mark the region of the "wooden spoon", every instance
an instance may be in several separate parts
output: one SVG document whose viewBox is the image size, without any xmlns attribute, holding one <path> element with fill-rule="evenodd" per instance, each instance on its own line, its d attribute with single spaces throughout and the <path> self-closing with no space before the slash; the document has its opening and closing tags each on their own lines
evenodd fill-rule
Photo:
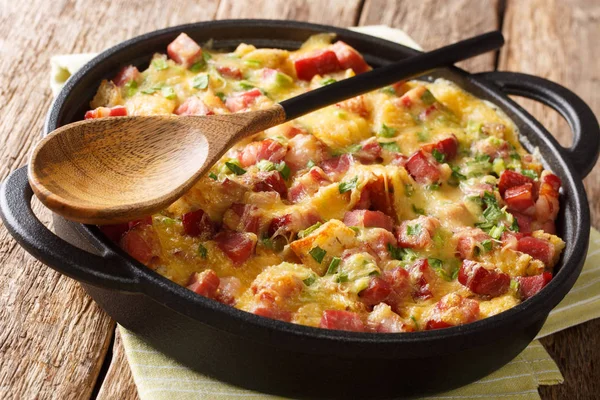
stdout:
<svg viewBox="0 0 600 400">
<path fill-rule="evenodd" d="M 339 82 L 331 84 L 284 101 L 264 110 L 224 115 L 202 116 L 146 116 L 114 117 L 76 122 L 59 128 L 43 139 L 32 152 L 29 167 L 29 180 L 34 192 L 44 205 L 67 219 L 90 224 L 104 224 L 124 222 L 147 216 L 164 208 L 188 191 L 230 147 L 243 138 L 324 107 L 393 83 L 421 75 L 435 68 L 442 67 L 501 47 L 504 42 L 501 32 L 488 33 L 396 62 Z"/>
</svg>

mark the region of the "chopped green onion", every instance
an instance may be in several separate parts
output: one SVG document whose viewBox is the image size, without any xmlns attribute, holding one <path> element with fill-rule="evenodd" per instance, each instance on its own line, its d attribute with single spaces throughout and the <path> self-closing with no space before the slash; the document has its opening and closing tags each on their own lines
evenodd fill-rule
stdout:
<svg viewBox="0 0 600 400">
<path fill-rule="evenodd" d="M 515 280 L 511 280 L 510 285 L 510 289 L 515 290 L 513 291 L 518 291 L 520 286 L 519 282 Z"/>
<path fill-rule="evenodd" d="M 445 155 L 434 148 L 432 152 L 432 156 L 440 163 L 444 163 L 445 159 Z"/>
<path fill-rule="evenodd" d="M 495 226 L 490 229 L 489 234 L 491 237 L 497 240 L 499 240 L 501 237 L 505 229 L 505 226 L 503 225 L 497 225 L 499 226 Z"/>
<path fill-rule="evenodd" d="M 514 232 L 519 232 L 520 230 L 517 218 L 516 219 L 513 215 L 513 220 L 509 229 Z"/>
<path fill-rule="evenodd" d="M 165 59 L 161 58 L 157 58 L 152 61 L 152 65 L 155 69 L 159 71 L 167 69 L 169 67 Z"/>
<path fill-rule="evenodd" d="M 400 148 L 398 144 L 395 142 L 379 142 L 379 145 L 384 149 L 393 152 L 400 152 Z"/>
<path fill-rule="evenodd" d="M 382 126 L 380 130 L 377 134 L 379 136 L 386 138 L 391 138 L 396 136 L 396 129 L 389 127 L 385 124 L 382 124 Z"/>
<path fill-rule="evenodd" d="M 325 79 L 320 82 L 322 86 L 324 86 L 337 82 L 337 80 L 332 78 L 329 78 Z"/>
<path fill-rule="evenodd" d="M 204 245 L 200 244 L 199 244 L 198 248 L 198 252 L 200 256 L 204 259 L 208 258 L 207 257 L 208 251 L 206 247 Z"/>
<path fill-rule="evenodd" d="M 303 281 L 306 286 L 311 286 L 316 280 L 316 276 L 311 274 L 308 278 L 304 279 Z"/>
<path fill-rule="evenodd" d="M 425 210 L 423 208 L 419 208 L 412 204 L 412 209 L 415 214 L 423 215 L 425 214 Z"/>
<path fill-rule="evenodd" d="M 321 263 L 323 260 L 327 252 L 318 246 L 315 247 L 309 251 L 309 253 L 313 259 L 319 263 Z"/>
<path fill-rule="evenodd" d="M 416 329 L 417 330 L 419 330 L 419 325 L 416 319 L 413 315 L 409 315 L 411 316 L 409 318 L 415 323 Z"/>
<path fill-rule="evenodd" d="M 481 244 L 482 248 L 487 252 L 491 251 L 492 250 L 492 246 L 493 244 L 491 240 L 488 239 L 481 242 Z"/>
<path fill-rule="evenodd" d="M 339 257 L 333 257 L 327 270 L 326 274 L 328 275 L 332 275 L 336 273 L 338 269 L 338 267 L 341 261 L 341 258 Z"/>
<path fill-rule="evenodd" d="M 402 260 L 405 253 L 403 249 L 394 245 L 390 243 L 388 243 L 387 247 L 391 258 L 397 260 Z"/>
<path fill-rule="evenodd" d="M 392 86 L 387 86 L 380 89 L 380 92 L 396 96 L 397 94 L 395 90 Z"/>
<path fill-rule="evenodd" d="M 245 81 L 241 81 L 240 83 L 239 81 L 239 86 L 241 89 L 248 90 L 254 88 L 255 86 Z"/>
<path fill-rule="evenodd" d="M 203 74 L 195 77 L 194 78 L 192 82 L 192 86 L 197 89 L 201 89 L 202 90 L 207 88 L 209 83 L 209 75 L 207 74 Z"/>
<path fill-rule="evenodd" d="M 318 222 L 313 225 L 305 229 L 298 232 L 298 238 L 303 238 L 309 235 L 321 226 L 323 224 L 320 222 Z"/>
<path fill-rule="evenodd" d="M 136 81 L 134 80 L 129 80 L 124 86 L 125 93 L 125 97 L 130 97 L 134 95 L 137 91 L 138 85 Z"/>
<path fill-rule="evenodd" d="M 222 92 L 218 92 L 214 94 L 218 97 L 219 97 L 220 100 L 224 102 L 226 97 L 226 95 Z"/>
<path fill-rule="evenodd" d="M 309 160 L 309 161 L 306 165 L 306 167 L 310 169 L 311 168 L 315 166 L 316 165 L 314 161 L 313 160 Z"/>
<path fill-rule="evenodd" d="M 245 60 L 244 63 L 246 65 L 253 68 L 258 68 L 261 66 L 261 62 L 257 60 Z"/>
<path fill-rule="evenodd" d="M 202 54 L 203 60 L 206 62 L 211 59 L 212 59 L 212 55 L 209 53 L 205 51 L 203 51 Z"/>
<path fill-rule="evenodd" d="M 191 72 L 198 72 L 200 71 L 206 66 L 206 62 L 203 60 L 196 62 L 189 68 Z"/>
<path fill-rule="evenodd" d="M 283 161 L 275 165 L 277 171 L 280 172 L 281 176 L 286 180 L 288 180 L 291 174 L 291 170 L 284 161 Z"/>
<path fill-rule="evenodd" d="M 208 176 L 210 176 L 208 177 L 214 180 L 217 181 L 218 179 L 217 175 L 211 172 Z"/>
<path fill-rule="evenodd" d="M 234 162 L 225 162 L 226 167 L 232 172 L 237 175 L 242 175 L 246 173 L 246 170 L 241 167 Z"/>
<path fill-rule="evenodd" d="M 348 281 L 348 275 L 344 273 L 341 273 L 337 276 L 336 281 L 338 283 L 343 283 Z"/>
<path fill-rule="evenodd" d="M 426 188 L 428 190 L 435 191 L 439 190 L 439 189 L 441 185 L 439 182 L 434 182 L 434 183 L 427 185 Z"/>
<path fill-rule="evenodd" d="M 426 132 L 420 131 L 421 132 L 417 132 L 417 137 L 419 142 L 424 142 L 428 140 L 429 136 Z"/>
<path fill-rule="evenodd" d="M 515 160 L 520 161 L 521 159 L 520 155 L 516 152 L 512 152 L 511 154 L 510 152 L 510 158 Z"/>
<path fill-rule="evenodd" d="M 358 180 L 357 176 L 352 179 L 352 180 L 344 182 L 342 182 L 338 185 L 339 193 L 342 194 L 352 190 L 356 188 Z"/>
<path fill-rule="evenodd" d="M 538 179 L 538 176 L 536 172 L 532 170 L 526 169 L 524 169 L 521 171 L 522 175 L 529 177 L 535 180 L 536 179 Z"/>
<path fill-rule="evenodd" d="M 173 88 L 171 87 L 163 87 L 161 90 L 163 96 L 168 99 L 171 100 L 178 98 Z"/>
<path fill-rule="evenodd" d="M 410 184 L 406 184 L 404 185 L 405 189 L 405 193 L 407 197 L 412 197 L 412 196 L 414 193 L 414 187 Z"/>
<path fill-rule="evenodd" d="M 415 236 L 421 234 L 422 230 L 422 229 L 421 225 L 417 223 L 418 224 L 411 225 L 407 225 L 407 234 L 410 236 Z"/>
<path fill-rule="evenodd" d="M 424 90 L 426 91 L 421 95 L 421 99 L 425 105 L 429 105 L 433 104 L 436 100 L 432 93 L 428 90 Z"/>
</svg>

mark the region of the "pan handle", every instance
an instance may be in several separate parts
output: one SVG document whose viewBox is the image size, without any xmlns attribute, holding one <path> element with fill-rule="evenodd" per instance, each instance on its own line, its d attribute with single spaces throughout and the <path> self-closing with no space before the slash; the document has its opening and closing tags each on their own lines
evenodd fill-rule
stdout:
<svg viewBox="0 0 600 400">
<path fill-rule="evenodd" d="M 59 272 L 84 283 L 105 288 L 131 292 L 140 291 L 135 289 L 137 282 L 135 278 L 125 272 L 132 271 L 126 260 L 106 253 L 101 256 L 90 253 L 72 245 L 56 235 L 40 222 L 32 211 L 31 202 L 33 192 L 29 184 L 27 174 L 27 165 L 11 173 L 0 188 L 0 215 L 10 233 L 21 246 L 37 259 Z"/>
<path fill-rule="evenodd" d="M 517 95 L 538 101 L 552 108 L 561 114 L 568 123 L 573 133 L 573 143 L 571 147 L 562 149 L 582 178 L 589 174 L 597 161 L 600 149 L 600 128 L 593 112 L 587 104 L 578 96 L 567 88 L 546 79 L 522 73 L 498 71 L 476 74 L 476 76 L 492 82 L 507 94 Z"/>
</svg>

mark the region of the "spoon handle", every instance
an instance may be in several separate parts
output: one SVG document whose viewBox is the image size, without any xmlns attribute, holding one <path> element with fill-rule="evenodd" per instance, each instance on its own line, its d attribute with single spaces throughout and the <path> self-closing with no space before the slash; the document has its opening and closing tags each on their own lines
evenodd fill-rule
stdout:
<svg viewBox="0 0 600 400">
<path fill-rule="evenodd" d="M 343 80 L 286 100 L 280 103 L 286 114 L 286 121 L 292 120 L 308 113 L 324 107 L 397 82 L 422 75 L 436 68 L 448 66 L 460 61 L 500 48 L 505 43 L 502 33 L 498 31 L 491 31 L 432 51 L 419 54 L 356 76 L 350 79 Z"/>
</svg>

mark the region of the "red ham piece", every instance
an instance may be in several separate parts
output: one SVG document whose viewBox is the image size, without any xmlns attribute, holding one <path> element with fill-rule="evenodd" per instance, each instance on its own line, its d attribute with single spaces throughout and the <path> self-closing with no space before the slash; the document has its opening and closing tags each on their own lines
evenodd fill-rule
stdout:
<svg viewBox="0 0 600 400">
<path fill-rule="evenodd" d="M 441 140 L 436 143 L 422 146 L 423 150 L 431 153 L 434 149 L 445 156 L 445 162 L 449 161 L 455 157 L 458 149 L 458 141 L 455 135 L 452 134 L 450 137 Z"/>
<path fill-rule="evenodd" d="M 550 266 L 553 260 L 555 252 L 555 247 L 551 243 L 546 240 L 533 237 L 529 236 L 526 236 L 519 239 L 518 242 L 517 250 L 524 253 L 528 254 L 534 258 L 539 260 L 543 262 L 546 266 Z"/>
<path fill-rule="evenodd" d="M 233 276 L 228 277 L 224 277 L 220 279 L 217 296 L 214 298 L 218 301 L 225 304 L 233 306 L 236 304 L 236 299 L 242 290 L 242 284 L 240 280 Z"/>
<path fill-rule="evenodd" d="M 198 210 L 186 213 L 182 215 L 183 228 L 185 233 L 190 236 L 198 237 L 202 240 L 210 240 L 216 231 L 215 223 L 211 220 L 207 213 L 200 209 Z"/>
<path fill-rule="evenodd" d="M 217 66 L 217 71 L 223 76 L 235 79 L 242 79 L 242 73 L 240 69 L 236 67 L 230 66 Z"/>
<path fill-rule="evenodd" d="M 322 162 L 320 166 L 326 174 L 334 179 L 347 172 L 349 168 L 354 161 L 350 154 L 343 154 L 343 155 L 326 160 Z"/>
<path fill-rule="evenodd" d="M 509 208 L 518 211 L 522 212 L 535 205 L 535 202 L 532 183 L 526 183 L 519 186 L 514 186 L 506 189 L 504 193 L 504 199 Z"/>
<path fill-rule="evenodd" d="M 369 118 L 370 112 L 364 99 L 364 96 L 360 96 L 354 97 L 344 101 L 336 103 L 336 107 L 338 107 L 350 112 L 354 113 L 364 118 Z"/>
<path fill-rule="evenodd" d="M 396 237 L 400 246 L 406 248 L 422 249 L 431 246 L 433 243 L 433 236 L 440 223 L 435 217 L 421 216 L 413 220 L 403 221 L 395 230 Z"/>
<path fill-rule="evenodd" d="M 366 240 L 366 244 L 368 248 L 368 252 L 375 255 L 379 260 L 387 260 L 391 259 L 389 251 L 389 245 L 397 246 L 397 242 L 395 237 L 393 233 L 385 229 L 381 228 L 371 228 L 371 231 L 368 236 Z"/>
<path fill-rule="evenodd" d="M 359 74 L 370 70 L 369 66 L 365 61 L 361 54 L 349 45 L 342 41 L 338 41 L 329 47 L 335 54 L 340 65 L 342 69 L 351 69 L 357 74 Z"/>
<path fill-rule="evenodd" d="M 185 68 L 191 67 L 194 63 L 202 58 L 202 49 L 198 44 L 185 33 L 181 33 L 176 39 L 167 46 L 167 52 L 170 58 Z"/>
<path fill-rule="evenodd" d="M 398 311 L 402 304 L 408 299 L 411 294 L 411 284 L 409 272 L 400 266 L 391 270 L 385 271 L 383 275 L 383 279 L 388 282 L 392 290 L 389 296 L 385 301 L 393 310 Z"/>
<path fill-rule="evenodd" d="M 220 280 L 216 273 L 212 269 L 208 269 L 200 273 L 196 272 L 191 275 L 186 287 L 196 293 L 205 297 L 212 298 L 214 299 L 220 284 Z"/>
<path fill-rule="evenodd" d="M 370 164 L 375 162 L 381 158 L 382 148 L 375 138 L 366 141 L 362 144 L 362 148 L 354 155 L 361 163 L 366 164 Z"/>
<path fill-rule="evenodd" d="M 152 225 L 153 221 L 151 216 L 148 216 L 141 219 L 135 220 L 128 222 L 128 229 L 132 229 L 134 227 L 138 225 Z"/>
<path fill-rule="evenodd" d="M 320 323 L 320 328 L 339 330 L 361 332 L 365 332 L 365 326 L 361 319 L 359 314 L 352 312 L 340 310 L 324 310 Z"/>
<path fill-rule="evenodd" d="M 465 298 L 457 294 L 453 293 L 445 296 L 434 306 L 432 318 L 426 322 L 425 330 L 440 329 L 473 322 L 479 319 L 479 303 L 475 300 Z"/>
<path fill-rule="evenodd" d="M 395 220 L 397 217 L 394 207 L 393 188 L 390 181 L 386 182 L 385 177 L 378 176 L 373 180 L 369 181 L 362 189 L 359 199 L 354 208 L 357 209 L 368 209 L 382 212 Z"/>
<path fill-rule="evenodd" d="M 287 148 L 279 142 L 271 139 L 267 139 L 260 141 L 252 142 L 245 146 L 238 155 L 238 159 L 242 167 L 247 167 L 255 164 L 261 160 L 267 160 L 276 163 L 280 162 L 286 156 Z"/>
<path fill-rule="evenodd" d="M 369 306 L 373 306 L 378 304 L 382 302 L 387 299 L 392 292 L 392 288 L 390 284 L 382 278 L 378 277 L 373 277 L 369 282 L 369 284 L 367 288 L 361 291 L 358 295 L 363 302 L 364 303 Z"/>
<path fill-rule="evenodd" d="M 496 269 L 494 270 L 489 270 L 485 268 L 479 263 L 469 260 L 464 260 L 459 271 L 458 280 L 461 284 L 469 288 L 473 293 L 493 297 L 499 296 L 507 292 L 510 286 L 510 276 Z"/>
<path fill-rule="evenodd" d="M 520 277 L 515 278 L 519 284 L 519 294 L 522 300 L 528 299 L 533 296 L 539 292 L 551 281 L 552 277 L 552 272 L 545 272 L 536 276 Z"/>
<path fill-rule="evenodd" d="M 143 264 L 148 264 L 156 256 L 158 256 L 160 248 L 160 243 L 156 234 L 152 226 L 144 224 L 136 226 L 125 233 L 120 240 L 121 247 L 131 256 Z"/>
<path fill-rule="evenodd" d="M 500 179 L 498 185 L 501 196 L 504 196 L 506 190 L 513 187 L 518 186 L 529 183 L 533 185 L 534 180 L 531 178 L 510 170 L 504 170 L 500 176 Z"/>
<path fill-rule="evenodd" d="M 316 50 L 307 54 L 304 54 L 295 60 L 294 63 L 295 68 L 298 79 L 310 81 L 315 75 L 322 75 L 340 70 L 341 68 L 335 52 L 327 49 Z"/>
<path fill-rule="evenodd" d="M 253 191 L 258 192 L 266 192 L 273 191 L 279 193 L 281 197 L 285 199 L 287 196 L 287 187 L 283 178 L 278 171 L 271 171 L 269 172 L 259 172 L 256 174 L 253 186 Z"/>
<path fill-rule="evenodd" d="M 532 225 L 532 219 L 531 217 L 513 210 L 509 210 L 509 211 L 513 216 L 516 220 L 519 227 L 519 233 L 531 233 L 532 231 L 531 227 Z"/>
<path fill-rule="evenodd" d="M 430 284 L 435 278 L 435 273 L 429 266 L 427 259 L 422 259 L 417 261 L 409 267 L 409 274 L 413 289 L 412 294 L 413 298 L 422 300 L 426 300 L 433 297 Z"/>
<path fill-rule="evenodd" d="M 258 207 L 256 205 L 246 204 L 234 203 L 226 213 L 224 218 L 224 222 L 229 229 L 241 232 L 251 232 L 257 234 L 259 230 L 259 224 L 260 220 Z"/>
<path fill-rule="evenodd" d="M 191 115 L 212 115 L 215 113 L 210 110 L 202 100 L 196 96 L 192 96 L 185 100 L 174 112 L 178 115 L 182 116 Z"/>
<path fill-rule="evenodd" d="M 240 111 L 247 108 L 252 104 L 253 104 L 258 97 L 262 96 L 262 92 L 257 88 L 255 88 L 248 91 L 236 93 L 226 98 L 225 106 L 232 112 Z"/>
<path fill-rule="evenodd" d="M 313 167 L 308 172 L 301 176 L 296 178 L 293 185 L 289 188 L 288 197 L 292 203 L 297 203 L 305 198 L 314 194 L 318 191 L 321 186 L 331 183 L 330 179 L 327 177 L 322 169 L 318 167 Z"/>
<path fill-rule="evenodd" d="M 346 212 L 343 222 L 348 226 L 367 227 L 377 227 L 392 231 L 394 224 L 393 220 L 388 216 L 380 211 L 360 210 L 356 210 L 352 211 Z"/>
<path fill-rule="evenodd" d="M 123 67 L 117 75 L 112 80 L 115 85 L 119 87 L 123 86 L 127 83 L 131 81 L 137 81 L 140 76 L 140 72 L 135 66 L 129 65 L 130 66 Z"/>
<path fill-rule="evenodd" d="M 293 173 L 308 167 L 308 163 L 312 161 L 313 164 L 319 164 L 327 154 L 323 143 L 313 135 L 301 133 L 296 133 L 288 142 L 288 146 L 289 148 L 284 160 Z"/>
<path fill-rule="evenodd" d="M 103 107 L 99 107 L 93 110 L 90 110 L 85 113 L 84 119 L 91 119 L 109 117 L 127 116 L 127 109 L 123 106 L 116 106 L 111 108 Z"/>
<path fill-rule="evenodd" d="M 231 259 L 233 263 L 238 265 L 243 263 L 251 257 L 255 249 L 256 243 L 256 238 L 254 234 L 235 232 L 221 232 L 215 236 L 215 240 L 219 248 Z"/>
<path fill-rule="evenodd" d="M 462 230 L 455 234 L 455 236 L 457 239 L 457 252 L 461 259 L 472 259 L 475 255 L 475 250 L 481 242 L 492 239 L 491 237 L 479 228 L 467 228 Z"/>
<path fill-rule="evenodd" d="M 309 210 L 304 213 L 299 213 L 287 214 L 273 218 L 270 224 L 268 232 L 272 236 L 276 234 L 281 235 L 288 233 L 296 233 L 309 227 L 321 221 L 320 216 L 313 210 Z"/>
<path fill-rule="evenodd" d="M 421 150 L 419 150 L 410 157 L 407 161 L 405 167 L 409 174 L 419 183 L 432 183 L 438 181 L 440 177 L 440 172 L 435 164 L 431 162 L 425 153 Z"/>
</svg>

